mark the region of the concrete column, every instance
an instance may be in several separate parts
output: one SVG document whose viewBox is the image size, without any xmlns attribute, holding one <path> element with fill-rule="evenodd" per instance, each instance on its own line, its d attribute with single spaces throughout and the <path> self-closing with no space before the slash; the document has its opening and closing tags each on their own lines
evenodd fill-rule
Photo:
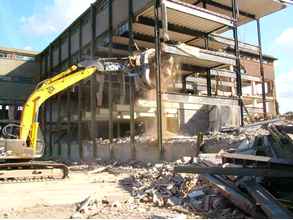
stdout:
<svg viewBox="0 0 293 220">
<path fill-rule="evenodd" d="M 8 119 L 11 120 L 15 120 L 15 109 L 16 109 L 14 105 L 9 105 L 8 112 Z"/>
<path fill-rule="evenodd" d="M 233 79 L 232 77 L 231 82 L 235 85 L 231 87 L 231 92 L 232 94 L 230 95 L 235 96 L 236 94 L 235 81 L 234 77 Z"/>
<path fill-rule="evenodd" d="M 254 108 L 257 107 L 257 103 L 258 105 L 257 100 L 255 97 L 253 100 L 253 104 L 252 104 Z"/>
<path fill-rule="evenodd" d="M 256 87 L 255 89 L 256 85 L 255 81 L 251 81 L 251 95 L 253 96 L 257 95 L 255 93 L 256 91 Z"/>
</svg>

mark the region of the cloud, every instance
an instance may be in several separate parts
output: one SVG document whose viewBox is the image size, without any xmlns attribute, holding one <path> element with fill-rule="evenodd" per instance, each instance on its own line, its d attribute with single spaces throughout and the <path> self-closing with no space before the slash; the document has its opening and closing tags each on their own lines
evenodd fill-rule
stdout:
<svg viewBox="0 0 293 220">
<path fill-rule="evenodd" d="M 22 49 L 27 50 L 29 50 L 30 51 L 34 49 L 30 46 L 26 46 Z"/>
<path fill-rule="evenodd" d="M 278 38 L 276 40 L 276 44 L 285 48 L 289 49 L 293 49 L 293 27 L 291 27 L 282 32 Z"/>
<path fill-rule="evenodd" d="M 274 53 L 277 54 L 279 59 L 276 64 L 275 67 L 277 73 L 276 76 L 276 85 L 277 97 L 279 102 L 280 108 L 280 113 L 285 113 L 289 111 L 293 111 L 293 107 L 292 103 L 293 97 L 293 91 L 292 87 L 293 83 L 293 67 L 291 59 L 291 56 L 293 48 L 293 27 L 289 27 L 282 32 L 275 40 L 273 45 L 274 49 Z"/>
<path fill-rule="evenodd" d="M 293 92 L 292 88 L 293 82 L 293 68 L 292 70 L 286 73 L 278 74 L 276 78 L 276 87 L 279 104 L 281 113 L 285 113 L 289 111 L 293 111 L 293 107 L 292 103 L 293 97 Z"/>
<path fill-rule="evenodd" d="M 33 36 L 48 36 L 48 35 L 60 33 L 68 26 L 81 14 L 96 0 L 53 0 L 52 4 L 46 6 L 38 9 L 35 13 L 29 16 L 20 18 L 20 21 L 22 25 L 22 31 L 27 34 Z"/>
</svg>

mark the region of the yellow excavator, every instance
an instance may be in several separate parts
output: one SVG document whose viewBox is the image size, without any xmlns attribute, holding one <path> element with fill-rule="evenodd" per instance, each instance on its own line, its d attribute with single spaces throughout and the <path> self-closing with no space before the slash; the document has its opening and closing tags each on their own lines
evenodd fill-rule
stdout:
<svg viewBox="0 0 293 220">
<path fill-rule="evenodd" d="M 39 108 L 49 98 L 65 90 L 71 86 L 95 74 L 105 74 L 108 72 L 123 72 L 130 75 L 136 74 L 143 77 L 148 84 L 149 73 L 150 75 L 149 60 L 149 52 L 144 52 L 133 57 L 121 58 L 105 58 L 92 61 L 87 60 L 77 65 L 73 65 L 66 70 L 50 78 L 39 83 L 24 105 L 20 125 L 8 125 L 2 130 L 6 132 L 8 127 L 15 126 L 19 126 L 19 133 L 12 138 L 0 139 L 0 181 L 12 180 L 43 179 L 64 179 L 68 174 L 68 169 L 66 165 L 53 162 L 47 162 L 39 160 L 34 160 L 42 157 L 44 152 L 45 146 L 38 120 L 39 116 Z"/>
</svg>

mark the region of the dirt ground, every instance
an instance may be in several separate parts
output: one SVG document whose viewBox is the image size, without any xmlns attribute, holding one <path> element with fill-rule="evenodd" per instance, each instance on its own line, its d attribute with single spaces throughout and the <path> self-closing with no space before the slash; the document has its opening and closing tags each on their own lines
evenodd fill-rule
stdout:
<svg viewBox="0 0 293 220">
<path fill-rule="evenodd" d="M 205 218 L 201 215 L 192 215 L 164 208 L 155 207 L 151 204 L 140 203 L 134 200 L 129 191 L 119 183 L 120 181 L 130 176 L 133 172 L 137 172 L 139 169 L 121 169 L 111 173 L 105 172 L 90 174 L 87 170 L 77 171 L 71 171 L 68 179 L 57 181 L 52 181 L 40 182 L 0 184 L 1 191 L 0 192 L 0 218 L 81 218 L 81 216 L 74 214 L 78 205 L 89 196 L 94 195 L 100 202 L 98 211 L 91 216 L 91 218 L 177 218 Z"/>
</svg>

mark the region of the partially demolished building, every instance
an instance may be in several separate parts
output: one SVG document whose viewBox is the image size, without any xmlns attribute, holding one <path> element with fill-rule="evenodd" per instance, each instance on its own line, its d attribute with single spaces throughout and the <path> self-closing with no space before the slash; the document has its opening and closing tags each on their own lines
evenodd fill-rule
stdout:
<svg viewBox="0 0 293 220">
<path fill-rule="evenodd" d="M 235 127 L 256 119 L 274 117 L 278 112 L 274 79 L 274 58 L 262 54 L 260 27 L 260 18 L 276 12 L 286 7 L 285 1 L 257 0 L 164 0 L 160 1 L 144 0 L 101 0 L 96 2 L 86 11 L 39 55 L 41 79 L 45 79 L 75 63 L 88 58 L 95 59 L 99 57 L 125 57 L 148 48 L 155 48 L 156 65 L 161 67 L 165 64 L 164 56 L 171 57 L 176 66 L 169 75 L 157 68 L 156 75 L 144 80 L 154 85 L 161 80 L 160 86 L 146 87 L 142 79 L 134 75 L 117 74 L 97 75 L 69 89 L 65 92 L 48 101 L 42 109 L 43 119 L 41 123 L 46 134 L 47 156 L 71 158 L 75 160 L 92 158 L 154 160 L 162 158 L 171 160 L 185 154 L 192 154 L 193 150 L 192 143 L 185 147 L 179 142 L 170 144 L 167 140 L 173 139 L 181 135 L 192 137 L 202 132 L 215 131 L 225 127 Z M 238 42 L 238 27 L 252 21 L 256 21 L 256 32 L 259 42 L 258 46 Z M 156 138 L 155 144 L 151 144 L 148 138 L 148 145 L 135 136 L 140 134 Z M 219 35 L 230 30 L 233 34 L 233 40 Z"/>
</svg>

